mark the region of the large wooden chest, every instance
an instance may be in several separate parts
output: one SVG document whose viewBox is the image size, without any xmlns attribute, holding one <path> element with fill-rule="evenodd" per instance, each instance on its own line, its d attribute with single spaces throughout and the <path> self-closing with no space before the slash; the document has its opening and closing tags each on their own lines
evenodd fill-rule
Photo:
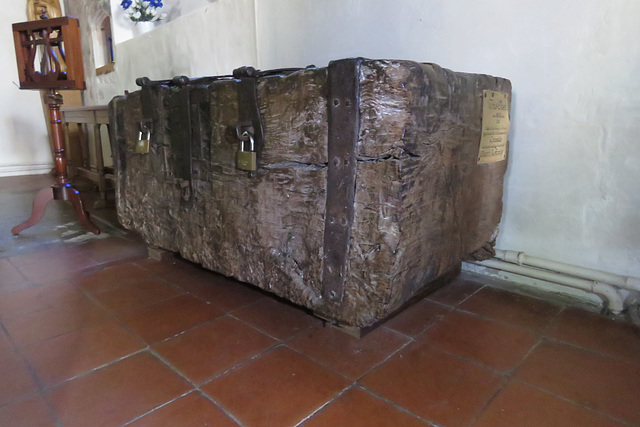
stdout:
<svg viewBox="0 0 640 427">
<path fill-rule="evenodd" d="M 328 67 L 258 72 L 250 68 L 237 69 L 232 76 L 162 81 L 139 80 L 141 90 L 113 99 L 110 106 L 118 218 L 124 227 L 138 231 L 149 244 L 175 252 L 214 271 L 254 285 L 292 301 L 337 324 L 366 328 L 389 316 L 417 294 L 430 289 L 438 278 L 459 270 L 462 258 L 488 258 L 501 215 L 502 182 L 506 167 L 506 146 L 480 147 L 482 133 L 492 129 L 483 124 L 483 106 L 486 120 L 487 96 L 498 96 L 507 122 L 511 87 L 509 80 L 483 75 L 456 73 L 433 64 L 356 58 L 331 62 Z M 252 149 L 248 136 L 254 140 L 256 172 L 238 169 L 238 151 Z"/>
</svg>

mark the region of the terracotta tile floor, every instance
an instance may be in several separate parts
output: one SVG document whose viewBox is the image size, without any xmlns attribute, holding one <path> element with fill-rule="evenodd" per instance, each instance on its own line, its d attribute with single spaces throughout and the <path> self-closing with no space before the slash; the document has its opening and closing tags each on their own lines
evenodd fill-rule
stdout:
<svg viewBox="0 0 640 427">
<path fill-rule="evenodd" d="M 631 325 L 588 312 L 498 290 L 461 278 L 412 306 L 359 341 L 327 326 L 302 310 L 236 282 L 176 259 L 160 262 L 145 259 L 145 247 L 131 235 L 111 237 L 0 258 L 0 426 L 297 426 L 640 426 L 640 331 Z"/>
<path fill-rule="evenodd" d="M 640 426 L 640 331 L 632 325 L 578 309 L 565 307 L 492 288 L 461 278 L 423 299 L 359 340 L 327 326 L 297 307 L 183 261 L 172 259 L 162 262 L 146 259 L 146 247 L 132 235 L 111 227 L 108 233 L 81 243 L 64 242 L 69 228 L 58 229 L 55 224 L 75 218 L 64 203 L 51 207 L 42 223 L 14 239 L 7 231 L 27 212 L 32 193 L 51 180 L 47 177 L 0 179 L 0 225 L 7 235 L 0 237 L 0 427 L 29 426 L 299 426 Z M 83 227 L 72 226 L 75 236 L 84 233 Z"/>
</svg>

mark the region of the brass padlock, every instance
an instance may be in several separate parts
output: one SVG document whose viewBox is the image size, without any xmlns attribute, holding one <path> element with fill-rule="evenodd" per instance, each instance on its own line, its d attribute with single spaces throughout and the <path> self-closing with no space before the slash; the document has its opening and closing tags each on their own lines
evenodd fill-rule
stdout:
<svg viewBox="0 0 640 427">
<path fill-rule="evenodd" d="M 240 148 L 237 154 L 237 167 L 242 170 L 251 171 L 257 171 L 257 153 L 253 150 L 255 150 L 255 143 L 252 135 L 246 132 L 241 136 L 248 137 L 248 141 L 244 140 L 244 139 L 240 141 Z M 250 142 L 250 151 L 244 151 L 245 146 L 245 142 Z"/>
<path fill-rule="evenodd" d="M 143 134 L 142 129 L 139 133 L 139 137 L 135 147 L 135 152 L 139 154 L 145 154 L 149 153 L 150 139 L 150 132 L 147 128 L 146 135 L 146 139 L 143 139 Z"/>
</svg>

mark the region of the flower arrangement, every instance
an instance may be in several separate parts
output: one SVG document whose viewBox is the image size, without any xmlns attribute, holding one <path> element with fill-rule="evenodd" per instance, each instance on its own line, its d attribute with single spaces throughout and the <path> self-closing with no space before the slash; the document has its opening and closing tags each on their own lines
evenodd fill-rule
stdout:
<svg viewBox="0 0 640 427">
<path fill-rule="evenodd" d="M 157 21 L 166 17 L 166 13 L 159 13 L 159 9 L 163 7 L 162 0 L 122 0 L 121 6 L 128 14 L 130 20 L 134 22 L 140 22 Z"/>
</svg>

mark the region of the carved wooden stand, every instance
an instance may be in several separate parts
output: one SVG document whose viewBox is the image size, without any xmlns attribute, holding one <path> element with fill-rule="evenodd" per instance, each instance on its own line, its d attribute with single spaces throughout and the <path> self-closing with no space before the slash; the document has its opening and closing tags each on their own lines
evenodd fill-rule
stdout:
<svg viewBox="0 0 640 427">
<path fill-rule="evenodd" d="M 62 96 L 52 88 L 46 99 L 49 109 L 54 149 L 54 157 L 56 173 L 56 183 L 51 186 L 51 188 L 46 188 L 38 192 L 33 201 L 33 207 L 31 216 L 28 220 L 12 228 L 11 233 L 15 236 L 22 231 L 37 224 L 41 219 L 44 213 L 47 203 L 52 200 L 62 200 L 71 202 L 82 224 L 86 226 L 92 233 L 99 234 L 100 230 L 90 221 L 88 212 L 85 211 L 78 191 L 68 179 L 66 161 L 64 154 L 64 145 L 63 130 L 60 113 L 60 106 L 62 103 Z"/>
<path fill-rule="evenodd" d="M 27 221 L 12 228 L 12 234 L 16 235 L 40 222 L 47 204 L 50 200 L 63 200 L 71 202 L 82 224 L 95 234 L 99 234 L 100 230 L 89 220 L 89 215 L 84 209 L 78 191 L 67 178 L 67 167 L 64 152 L 64 141 L 60 107 L 63 98 L 56 89 L 70 89 L 81 90 L 85 88 L 79 28 L 77 19 L 68 17 L 49 18 L 43 13 L 39 20 L 12 24 L 20 84 L 20 89 L 49 90 L 46 99 L 49 109 L 54 152 L 54 158 L 56 174 L 56 183 L 49 189 L 43 189 L 34 197 L 32 214 Z"/>
</svg>

